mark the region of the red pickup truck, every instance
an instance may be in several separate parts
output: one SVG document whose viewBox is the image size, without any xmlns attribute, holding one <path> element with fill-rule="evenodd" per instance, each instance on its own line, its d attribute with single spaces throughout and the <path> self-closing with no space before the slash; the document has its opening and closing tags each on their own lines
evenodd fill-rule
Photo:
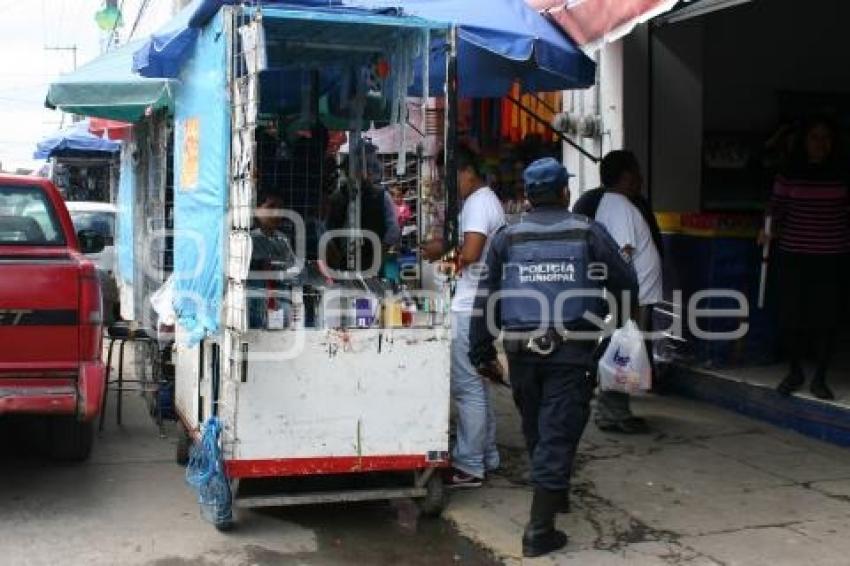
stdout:
<svg viewBox="0 0 850 566">
<path fill-rule="evenodd" d="M 82 253 L 96 253 L 105 246 L 102 236 L 95 232 L 83 231 L 75 235 L 70 216 L 58 191 L 52 183 L 42 178 L 0 175 L 0 416 L 11 414 L 39 415 L 49 419 L 50 454 L 62 460 L 85 460 L 90 453 L 94 434 L 93 421 L 99 412 L 104 391 L 104 365 L 102 359 L 102 310 L 101 289 L 95 266 Z"/>
</svg>

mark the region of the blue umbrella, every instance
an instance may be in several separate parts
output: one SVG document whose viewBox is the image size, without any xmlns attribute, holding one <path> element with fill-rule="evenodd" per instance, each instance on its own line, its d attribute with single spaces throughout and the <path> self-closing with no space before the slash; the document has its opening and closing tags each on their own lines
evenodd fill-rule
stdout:
<svg viewBox="0 0 850 566">
<path fill-rule="evenodd" d="M 76 153 L 114 153 L 120 151 L 121 143 L 101 138 L 90 133 L 88 129 L 89 124 L 86 120 L 74 124 L 38 142 L 36 151 L 34 155 L 34 159 L 44 159 L 60 155 L 72 155 Z"/>
<path fill-rule="evenodd" d="M 471 97 L 495 97 L 504 95 L 516 79 L 526 91 L 544 92 L 588 87 L 595 81 L 595 63 L 566 35 L 521 0 L 489 0 L 482 7 L 482 0 L 345 0 L 290 0 L 286 2 L 266 2 L 265 7 L 283 6 L 302 10 L 320 9 L 325 10 L 361 8 L 372 10 L 401 6 L 401 13 L 456 26 L 458 30 L 458 60 L 461 95 Z M 143 76 L 175 78 L 191 50 L 198 31 L 219 8 L 233 0 L 196 0 L 158 33 L 153 35 L 136 54 L 133 68 Z M 431 53 L 432 94 L 438 93 L 445 77 L 445 45 L 443 39 L 433 42 Z"/>
<path fill-rule="evenodd" d="M 401 4 L 405 13 L 432 20 L 450 23 L 458 28 L 458 70 L 460 95 L 467 97 L 499 97 L 506 93 L 516 79 L 527 92 L 547 92 L 589 87 L 595 82 L 596 65 L 569 37 L 521 0 L 488 0 L 485 8 L 480 0 L 404 0 Z M 437 43 L 431 47 L 431 94 L 439 94 L 445 75 L 445 48 Z M 375 7 L 391 5 L 389 0 L 346 0 L 350 3 Z"/>
</svg>

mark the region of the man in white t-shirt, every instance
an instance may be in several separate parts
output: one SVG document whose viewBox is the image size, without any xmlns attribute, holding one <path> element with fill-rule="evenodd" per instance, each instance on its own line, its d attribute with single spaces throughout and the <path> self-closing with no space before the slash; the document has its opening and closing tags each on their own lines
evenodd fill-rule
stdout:
<svg viewBox="0 0 850 566">
<path fill-rule="evenodd" d="M 642 178 L 637 160 L 631 152 L 620 150 L 608 153 L 600 164 L 600 173 L 603 187 L 584 194 L 574 206 L 573 211 L 593 218 L 605 227 L 624 253 L 630 256 L 638 278 L 639 288 L 637 322 L 643 331 L 650 331 L 653 306 L 662 301 L 662 266 L 660 250 L 660 236 L 653 231 L 652 219 L 647 220 L 646 213 L 633 204 L 641 199 Z M 631 413 L 628 394 L 600 390 L 597 400 L 596 423 L 599 428 L 608 432 L 641 433 L 648 431 L 647 423 Z"/>
<path fill-rule="evenodd" d="M 460 487 L 477 487 L 481 485 L 488 471 L 496 470 L 500 464 L 496 441 L 496 423 L 487 382 L 472 365 L 469 358 L 469 335 L 470 321 L 478 285 L 476 266 L 484 263 L 491 236 L 505 224 L 504 210 L 496 194 L 485 184 L 478 155 L 462 145 L 457 151 L 458 189 L 463 204 L 459 218 L 459 229 L 461 240 L 457 261 L 460 274 L 456 281 L 455 293 L 452 302 L 451 395 L 458 412 L 456 441 L 452 454 L 453 470 L 451 480 L 452 485 Z M 439 259 L 446 250 L 443 241 L 433 241 L 423 246 L 423 256 L 432 261 Z"/>
</svg>

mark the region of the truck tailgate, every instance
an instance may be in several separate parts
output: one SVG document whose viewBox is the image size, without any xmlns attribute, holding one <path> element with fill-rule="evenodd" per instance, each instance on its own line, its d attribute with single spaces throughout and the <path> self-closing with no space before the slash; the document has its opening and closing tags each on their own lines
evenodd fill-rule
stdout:
<svg viewBox="0 0 850 566">
<path fill-rule="evenodd" d="M 79 354 L 78 314 L 80 265 L 75 257 L 65 254 L 46 254 L 39 256 L 29 256 L 0 254 L 0 376 L 35 377 L 44 376 L 44 370 L 60 372 L 77 369 Z"/>
</svg>

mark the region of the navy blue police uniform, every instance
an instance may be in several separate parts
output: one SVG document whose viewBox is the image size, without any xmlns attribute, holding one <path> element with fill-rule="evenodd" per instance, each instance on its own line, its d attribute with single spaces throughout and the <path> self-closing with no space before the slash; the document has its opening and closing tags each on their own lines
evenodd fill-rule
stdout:
<svg viewBox="0 0 850 566">
<path fill-rule="evenodd" d="M 518 223 L 504 227 L 494 235 L 481 277 L 470 332 L 470 358 L 475 367 L 484 367 L 496 358 L 495 339 L 502 331 L 514 400 L 521 414 L 523 431 L 531 463 L 531 482 L 536 488 L 531 520 L 523 539 L 524 553 L 529 557 L 553 550 L 533 541 L 535 504 L 539 515 L 537 528 L 555 532 L 546 517 L 562 506 L 568 490 L 576 451 L 590 414 L 590 401 L 594 387 L 589 371 L 601 322 L 609 311 L 606 290 L 618 301 L 626 290 L 636 297 L 637 281 L 633 268 L 603 226 L 583 216 L 571 213 L 558 199 L 535 199 L 541 195 L 563 195 L 568 176 L 566 169 L 552 158 L 534 162 L 524 173 L 527 194 L 533 207 Z"/>
</svg>

